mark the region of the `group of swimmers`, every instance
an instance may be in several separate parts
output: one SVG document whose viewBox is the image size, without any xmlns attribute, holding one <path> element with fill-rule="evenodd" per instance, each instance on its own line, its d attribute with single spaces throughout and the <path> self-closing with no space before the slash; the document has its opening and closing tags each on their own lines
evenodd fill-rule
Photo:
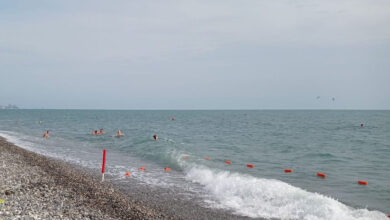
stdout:
<svg viewBox="0 0 390 220">
<path fill-rule="evenodd" d="M 105 134 L 105 132 L 102 128 L 98 131 L 96 130 L 92 132 L 92 135 L 101 135 Z M 120 137 L 124 136 L 124 134 L 119 128 L 116 135 L 112 135 L 116 137 Z"/>
<path fill-rule="evenodd" d="M 100 135 L 105 133 L 103 129 L 99 129 L 101 130 L 99 131 L 96 130 L 92 132 L 92 135 Z M 125 136 L 123 132 L 119 129 L 118 128 L 117 135 L 116 133 L 115 137 L 121 137 Z M 156 140 L 158 140 L 158 135 L 156 134 L 154 135 L 153 136 L 154 140 L 158 141 Z"/>
<path fill-rule="evenodd" d="M 101 135 L 105 134 L 105 131 L 101 128 L 98 132 L 98 130 L 93 131 L 92 134 L 93 135 Z M 120 130 L 118 128 L 117 135 L 114 137 L 120 137 L 124 136 L 124 133 Z M 50 132 L 48 129 L 47 132 L 44 133 L 43 138 L 49 138 L 50 136 Z M 157 135 L 153 136 L 156 141 L 158 139 L 158 136 L 156 140 L 156 136 Z"/>
<path fill-rule="evenodd" d="M 102 128 L 98 131 L 96 130 L 92 132 L 92 135 L 100 135 L 105 134 L 105 132 Z M 117 135 L 116 133 L 115 137 L 121 137 L 125 136 L 123 132 L 119 129 L 118 128 Z M 49 138 L 50 136 L 50 132 L 48 129 L 46 133 L 44 133 L 43 138 Z M 153 136 L 154 140 L 158 141 L 158 135 L 156 134 L 154 135 Z"/>
<path fill-rule="evenodd" d="M 105 134 L 105 131 L 101 128 L 98 132 L 98 130 L 93 131 L 92 134 L 93 135 L 100 135 Z"/>
</svg>

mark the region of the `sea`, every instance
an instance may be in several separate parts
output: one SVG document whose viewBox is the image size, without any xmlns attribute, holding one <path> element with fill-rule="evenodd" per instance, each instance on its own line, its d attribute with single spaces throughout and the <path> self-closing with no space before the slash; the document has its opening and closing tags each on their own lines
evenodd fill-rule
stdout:
<svg viewBox="0 0 390 220">
<path fill-rule="evenodd" d="M 213 209 L 226 210 L 240 216 L 271 219 L 387 219 L 390 212 L 390 111 L 372 110 L 0 110 L 0 135 L 19 146 L 38 153 L 84 167 L 101 171 L 103 149 L 107 149 L 107 162 L 106 175 L 111 176 L 111 181 L 126 181 L 125 173 L 130 172 L 132 178 L 146 185 L 164 188 L 179 188 L 189 193 L 180 196 L 197 197 L 203 205 Z M 105 135 L 91 135 L 93 130 L 105 129 Z M 114 137 L 119 128 L 126 136 L 120 138 Z M 47 139 L 41 137 L 48 129 L 52 135 Z M 316 175 L 318 172 L 326 174 L 326 179 Z M 367 182 L 368 185 L 357 184 L 359 180 Z M 156 141 L 152 136 L 156 134 L 160 138 Z M 170 172 L 164 171 L 166 167 L 172 168 Z M 286 168 L 294 172 L 285 173 Z M 253 169 L 247 165 L 253 163 Z M 145 171 L 138 169 L 145 166 Z"/>
</svg>

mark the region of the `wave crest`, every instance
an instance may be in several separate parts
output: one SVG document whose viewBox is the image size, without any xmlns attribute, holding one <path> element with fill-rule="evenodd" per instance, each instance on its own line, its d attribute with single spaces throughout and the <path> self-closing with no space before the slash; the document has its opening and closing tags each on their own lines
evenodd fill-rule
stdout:
<svg viewBox="0 0 390 220">
<path fill-rule="evenodd" d="M 333 220 L 340 219 L 377 220 L 381 219 L 386 220 L 388 219 L 385 214 L 378 211 L 370 211 L 366 209 L 356 209 L 349 207 L 334 199 L 317 193 L 312 193 L 278 180 L 270 179 L 257 178 L 247 175 L 225 171 L 214 171 L 202 166 L 196 166 L 191 168 L 187 171 L 186 178 L 192 182 L 196 182 L 204 186 L 207 191 L 215 198 L 219 208 L 225 208 L 233 210 L 237 214 L 255 218 L 259 217 L 266 218 L 294 219 L 321 220 L 329 219 Z"/>
</svg>

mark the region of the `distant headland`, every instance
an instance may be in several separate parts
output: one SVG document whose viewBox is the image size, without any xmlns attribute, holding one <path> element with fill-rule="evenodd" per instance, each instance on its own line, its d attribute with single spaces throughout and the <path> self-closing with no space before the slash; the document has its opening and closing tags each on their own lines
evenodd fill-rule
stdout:
<svg viewBox="0 0 390 220">
<path fill-rule="evenodd" d="M 15 105 L 11 104 L 9 104 L 5 106 L 0 105 L 0 109 L 19 109 L 19 107 Z"/>
</svg>

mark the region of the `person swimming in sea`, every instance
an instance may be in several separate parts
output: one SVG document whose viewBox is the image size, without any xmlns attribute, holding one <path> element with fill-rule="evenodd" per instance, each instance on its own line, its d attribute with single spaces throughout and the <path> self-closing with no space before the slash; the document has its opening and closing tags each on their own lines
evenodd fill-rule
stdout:
<svg viewBox="0 0 390 220">
<path fill-rule="evenodd" d="M 118 129 L 116 137 L 120 137 L 124 136 L 124 135 L 120 129 Z"/>
<path fill-rule="evenodd" d="M 105 132 L 102 127 L 99 132 L 100 135 L 105 134 Z"/>
<path fill-rule="evenodd" d="M 156 135 L 153 135 L 154 140 L 156 140 L 157 142 L 158 138 L 158 135 L 154 134 Z"/>
<path fill-rule="evenodd" d="M 96 129 L 95 131 L 92 131 L 92 135 L 99 135 L 99 133 Z"/>
<path fill-rule="evenodd" d="M 50 136 L 50 132 L 48 129 L 47 131 L 43 136 L 43 138 L 49 138 Z"/>
</svg>

